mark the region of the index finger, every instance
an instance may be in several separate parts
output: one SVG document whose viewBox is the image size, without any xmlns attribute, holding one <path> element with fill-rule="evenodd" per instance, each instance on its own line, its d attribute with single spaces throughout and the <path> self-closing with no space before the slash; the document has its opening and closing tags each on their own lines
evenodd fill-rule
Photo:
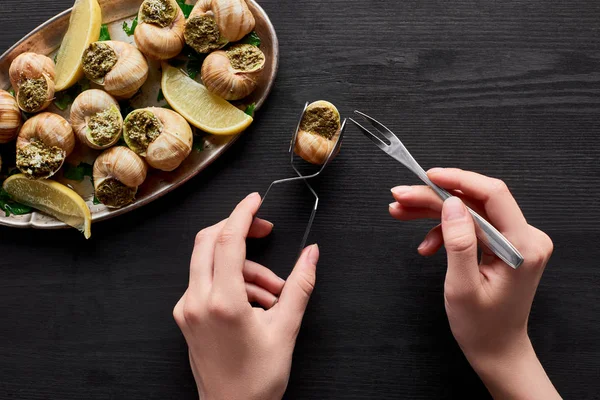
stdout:
<svg viewBox="0 0 600 400">
<path fill-rule="evenodd" d="M 504 182 L 498 179 L 492 178 L 473 172 L 452 168 L 435 168 L 427 172 L 429 177 L 435 184 L 447 189 L 460 190 L 467 196 L 480 201 L 483 205 L 486 213 L 493 225 L 502 232 L 516 233 L 520 232 L 527 223 L 520 208 Z"/>
<path fill-rule="evenodd" d="M 218 291 L 222 291 L 237 298 L 238 297 L 247 300 L 243 273 L 243 269 L 246 258 L 246 239 L 253 223 L 254 218 L 260 206 L 260 197 L 257 193 L 253 193 L 240 202 L 224 225 L 218 235 L 215 249 L 214 262 L 214 273 L 213 288 Z"/>
</svg>

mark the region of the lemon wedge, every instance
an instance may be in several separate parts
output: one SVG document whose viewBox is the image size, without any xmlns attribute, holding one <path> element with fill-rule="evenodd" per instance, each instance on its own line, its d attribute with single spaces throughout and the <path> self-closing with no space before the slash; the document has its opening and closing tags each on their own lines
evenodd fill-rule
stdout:
<svg viewBox="0 0 600 400">
<path fill-rule="evenodd" d="M 253 122 L 253 118 L 218 96 L 211 93 L 201 84 L 192 79 L 179 69 L 163 63 L 163 70 L 161 86 L 165 98 L 171 107 L 186 119 L 192 125 L 206 132 L 217 135 L 234 135 L 242 132 Z"/>
<path fill-rule="evenodd" d="M 55 181 L 49 180 L 31 180 L 21 173 L 10 177 L 3 183 L 3 188 L 14 200 L 44 212 L 73 227 L 83 232 L 86 238 L 91 237 L 91 213 L 86 203 L 76 192 L 65 186 Z"/>
<path fill-rule="evenodd" d="M 71 13 L 68 31 L 64 37 L 56 59 L 56 68 L 55 91 L 62 91 L 72 86 L 83 77 L 82 60 L 83 53 L 90 43 L 97 41 L 99 38 L 102 20 L 102 16 L 101 9 L 97 0 L 76 0 Z"/>
</svg>

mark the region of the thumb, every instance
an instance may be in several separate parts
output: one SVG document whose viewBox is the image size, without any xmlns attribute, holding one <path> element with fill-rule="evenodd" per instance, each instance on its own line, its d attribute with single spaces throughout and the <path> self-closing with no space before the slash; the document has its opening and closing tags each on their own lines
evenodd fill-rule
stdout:
<svg viewBox="0 0 600 400">
<path fill-rule="evenodd" d="M 320 253 L 318 245 L 315 244 L 306 248 L 302 253 L 295 267 L 285 284 L 277 306 L 280 311 L 282 316 L 281 321 L 288 327 L 294 330 L 296 334 L 300 327 L 308 303 L 316 282 L 316 266 L 318 262 Z"/>
<path fill-rule="evenodd" d="M 446 279 L 446 287 L 454 291 L 459 291 L 475 289 L 479 278 L 479 271 L 477 259 L 477 240 L 475 230 L 474 222 L 463 202 L 457 197 L 451 197 L 444 202 L 442 210 L 442 229 L 448 260 L 448 269 Z"/>
</svg>

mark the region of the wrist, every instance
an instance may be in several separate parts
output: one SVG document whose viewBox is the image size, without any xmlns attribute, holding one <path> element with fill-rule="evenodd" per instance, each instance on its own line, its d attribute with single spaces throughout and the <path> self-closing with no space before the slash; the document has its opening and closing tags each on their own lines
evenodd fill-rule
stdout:
<svg viewBox="0 0 600 400">
<path fill-rule="evenodd" d="M 529 337 L 525 334 L 517 339 L 508 346 L 502 348 L 502 351 L 483 354 L 466 354 L 471 365 L 495 399 L 504 399 L 508 398 L 515 399 L 562 399 L 548 377 L 536 354 Z"/>
</svg>

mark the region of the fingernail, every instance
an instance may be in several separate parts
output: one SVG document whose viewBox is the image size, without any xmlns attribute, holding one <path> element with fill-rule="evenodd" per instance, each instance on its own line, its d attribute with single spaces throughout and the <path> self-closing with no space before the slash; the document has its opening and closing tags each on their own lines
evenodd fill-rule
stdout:
<svg viewBox="0 0 600 400">
<path fill-rule="evenodd" d="M 309 252 L 307 257 L 308 257 L 309 262 L 310 262 L 315 265 L 316 265 L 319 259 L 319 248 L 317 244 L 313 244 L 315 245 L 310 246 Z"/>
<path fill-rule="evenodd" d="M 273 229 L 274 228 L 274 224 L 272 222 L 268 221 L 265 221 L 270 225 L 270 229 Z"/>
<path fill-rule="evenodd" d="M 436 174 L 434 173 L 439 173 L 445 170 L 443 169 L 445 168 L 441 168 L 437 167 L 435 168 L 429 169 L 427 173 L 430 174 L 428 173 Z"/>
<path fill-rule="evenodd" d="M 249 199 L 254 197 L 258 195 L 258 192 L 255 192 L 250 194 L 245 198 L 248 199 Z"/>
<path fill-rule="evenodd" d="M 276 277 L 283 283 L 287 282 L 282 278 L 278 276 Z"/>
<path fill-rule="evenodd" d="M 398 209 L 400 208 L 400 204 L 396 202 L 393 202 L 389 204 L 389 207 L 392 209 Z"/>
<path fill-rule="evenodd" d="M 410 186 L 398 186 L 391 189 L 392 193 L 397 196 L 400 196 L 412 190 L 412 187 Z"/>
<path fill-rule="evenodd" d="M 421 250 L 427 247 L 430 242 L 430 238 L 428 237 L 418 246 L 418 250 Z"/>
<path fill-rule="evenodd" d="M 444 220 L 449 221 L 461 219 L 465 217 L 466 213 L 466 209 L 462 201 L 457 197 L 449 197 L 445 202 L 443 208 L 443 212 L 442 212 Z"/>
</svg>

